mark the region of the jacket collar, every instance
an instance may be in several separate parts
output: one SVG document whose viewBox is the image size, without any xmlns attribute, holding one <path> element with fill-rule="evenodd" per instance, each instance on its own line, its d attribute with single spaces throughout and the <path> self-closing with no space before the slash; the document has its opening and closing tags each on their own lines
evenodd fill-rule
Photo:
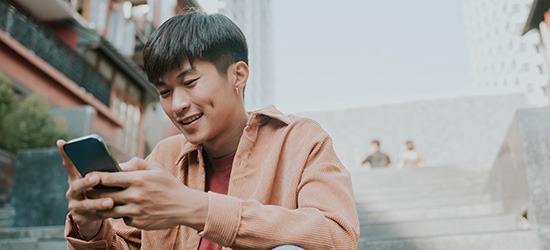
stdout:
<svg viewBox="0 0 550 250">
<path fill-rule="evenodd" d="M 275 120 L 280 122 L 286 125 L 290 125 L 290 118 L 286 115 L 277 109 L 272 105 L 265 108 L 258 110 L 250 112 L 250 117 L 247 123 L 247 127 L 259 127 L 265 124 L 270 120 Z M 202 145 L 196 145 L 189 143 L 182 134 L 183 140 L 183 146 L 177 161 L 178 165 L 188 155 L 193 152 L 200 152 L 202 149 Z"/>
<path fill-rule="evenodd" d="M 249 126 L 260 126 L 266 123 L 268 120 L 273 119 L 283 123 L 286 125 L 290 125 L 290 120 L 288 116 L 284 114 L 273 106 L 271 105 L 263 109 L 251 112 L 249 120 L 247 124 Z"/>
</svg>

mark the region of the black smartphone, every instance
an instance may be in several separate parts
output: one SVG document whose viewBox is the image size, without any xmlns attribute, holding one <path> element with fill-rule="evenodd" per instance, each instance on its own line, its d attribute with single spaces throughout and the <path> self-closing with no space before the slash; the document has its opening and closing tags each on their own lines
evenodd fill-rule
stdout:
<svg viewBox="0 0 550 250">
<path fill-rule="evenodd" d="M 113 157 L 107 146 L 101 137 L 95 133 L 87 136 L 81 137 L 68 141 L 64 146 L 64 150 L 82 176 L 84 176 L 90 172 L 95 171 L 117 172 L 121 170 L 117 162 Z M 100 185 L 94 188 L 101 188 L 105 187 Z"/>
</svg>

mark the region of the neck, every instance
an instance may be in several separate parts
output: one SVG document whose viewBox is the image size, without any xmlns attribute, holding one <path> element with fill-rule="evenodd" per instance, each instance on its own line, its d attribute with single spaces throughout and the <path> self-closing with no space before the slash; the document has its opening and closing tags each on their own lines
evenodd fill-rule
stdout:
<svg viewBox="0 0 550 250">
<path fill-rule="evenodd" d="M 241 137 L 248 121 L 248 114 L 243 110 L 242 114 L 239 115 L 231 124 L 232 127 L 227 130 L 219 139 L 215 141 L 207 142 L 203 143 L 204 148 L 206 152 L 209 157 L 214 159 L 219 158 L 235 153 L 237 149 Z"/>
</svg>

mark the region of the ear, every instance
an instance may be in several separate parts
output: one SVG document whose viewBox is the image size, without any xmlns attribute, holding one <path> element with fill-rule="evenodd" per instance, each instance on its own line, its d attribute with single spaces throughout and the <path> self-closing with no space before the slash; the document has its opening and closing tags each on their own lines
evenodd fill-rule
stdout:
<svg viewBox="0 0 550 250">
<path fill-rule="evenodd" d="M 247 83 L 249 75 L 249 70 L 248 66 L 245 62 L 241 61 L 235 63 L 234 68 L 234 75 L 235 79 L 234 84 L 234 88 L 238 88 L 241 94 Z"/>
</svg>

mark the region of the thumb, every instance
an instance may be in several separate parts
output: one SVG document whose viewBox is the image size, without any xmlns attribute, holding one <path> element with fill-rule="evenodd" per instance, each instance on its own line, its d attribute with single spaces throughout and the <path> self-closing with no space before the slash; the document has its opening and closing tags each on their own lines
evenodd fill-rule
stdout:
<svg viewBox="0 0 550 250">
<path fill-rule="evenodd" d="M 62 164 L 64 167 L 67 173 L 69 178 L 69 182 L 71 182 L 82 177 L 70 159 L 65 152 L 64 147 L 64 145 L 67 143 L 63 140 L 58 140 L 57 139 L 56 144 L 61 154 L 62 158 Z"/>
</svg>

